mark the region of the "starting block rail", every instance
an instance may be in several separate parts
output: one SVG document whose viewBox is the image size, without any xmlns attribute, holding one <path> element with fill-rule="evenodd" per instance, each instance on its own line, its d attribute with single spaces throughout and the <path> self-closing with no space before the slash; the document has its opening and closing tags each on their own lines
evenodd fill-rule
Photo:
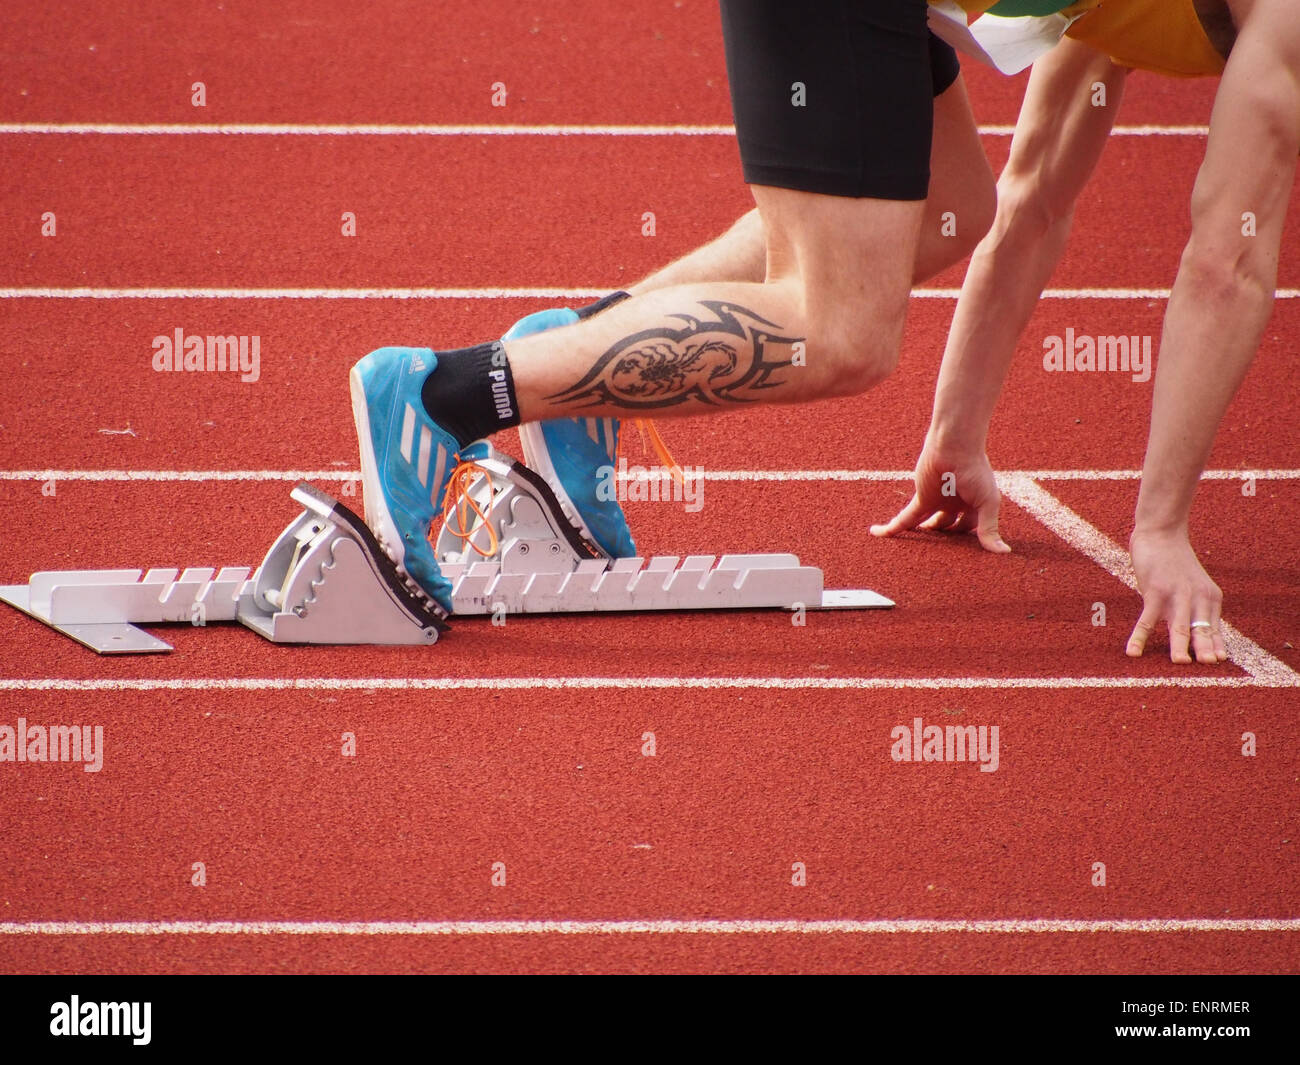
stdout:
<svg viewBox="0 0 1300 1065">
<path fill-rule="evenodd" d="M 276 644 L 432 645 L 449 626 L 405 581 L 357 514 L 305 481 L 290 492 L 304 510 L 278 537 L 255 572 L 246 568 L 52 571 L 33 574 L 27 584 L 0 587 L 0 599 L 100 654 L 169 652 L 171 645 L 137 627 L 142 624 L 239 622 Z M 761 609 L 867 609 L 892 607 L 893 602 L 869 590 L 826 591 L 821 570 L 803 565 L 792 553 L 610 559 L 571 526 L 550 488 L 536 473 L 506 457 L 485 458 L 469 491 L 482 518 L 460 538 L 444 527 L 434 544 L 443 573 L 453 584 L 454 615 Z"/>
</svg>

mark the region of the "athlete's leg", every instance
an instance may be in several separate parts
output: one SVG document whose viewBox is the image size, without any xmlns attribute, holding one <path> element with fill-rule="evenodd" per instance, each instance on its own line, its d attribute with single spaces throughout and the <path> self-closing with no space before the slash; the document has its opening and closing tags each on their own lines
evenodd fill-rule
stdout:
<svg viewBox="0 0 1300 1065">
<path fill-rule="evenodd" d="M 896 364 L 924 201 L 861 200 L 756 185 L 753 191 L 768 233 L 766 281 L 677 285 L 625 300 L 586 322 L 505 344 L 521 418 L 528 421 L 582 413 L 592 417 L 635 414 L 682 415 L 754 402 L 791 403 L 863 391 L 885 378 Z"/>
<path fill-rule="evenodd" d="M 865 390 L 886 377 L 896 365 L 924 201 L 851 198 L 755 185 L 753 191 L 767 230 L 767 281 L 674 286 L 625 300 L 588 320 L 536 335 L 449 352 L 415 348 L 383 348 L 365 357 L 350 372 L 353 408 L 359 436 L 367 522 L 400 569 L 444 612 L 451 612 L 451 583 L 444 578 L 427 539 L 460 451 L 496 427 L 581 414 L 585 418 L 687 414 L 765 402 L 791 403 Z"/>
</svg>

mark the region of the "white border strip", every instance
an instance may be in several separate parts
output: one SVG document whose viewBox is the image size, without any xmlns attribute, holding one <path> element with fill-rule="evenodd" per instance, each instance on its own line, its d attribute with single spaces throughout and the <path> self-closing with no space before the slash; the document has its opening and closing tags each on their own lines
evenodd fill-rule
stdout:
<svg viewBox="0 0 1300 1065">
<path fill-rule="evenodd" d="M 295 482 L 301 480 L 339 481 L 360 481 L 359 470 L 336 468 L 321 470 L 55 470 L 0 470 L 0 482 L 5 481 L 162 482 Z M 913 470 L 826 469 L 822 470 L 706 470 L 703 476 L 706 481 L 748 483 L 771 482 L 889 482 L 912 481 Z M 1141 480 L 1141 470 L 1037 470 L 1003 471 L 1001 476 L 1015 476 L 1034 481 L 1120 481 Z M 1203 471 L 1202 481 L 1240 481 L 1249 476 L 1257 480 L 1283 481 L 1300 479 L 1300 468 L 1243 469 L 1219 469 Z"/>
<path fill-rule="evenodd" d="M 610 136 L 614 137 L 735 136 L 735 127 L 728 124 L 681 124 L 659 125 L 635 124 L 315 124 L 257 123 L 199 124 L 133 123 L 0 123 L 0 135 L 114 135 L 137 136 L 171 135 L 310 136 Z M 1113 134 L 1123 136 L 1208 136 L 1209 127 L 1201 125 L 1121 125 L 1113 128 Z M 988 136 L 1011 136 L 1015 125 L 996 124 L 978 126 L 979 133 Z"/>
<path fill-rule="evenodd" d="M 78 922 L 60 921 L 0 923 L 0 936 L 171 935 L 267 935 L 399 936 L 700 934 L 709 935 L 792 934 L 918 934 L 925 935 L 963 933 L 1016 935 L 1035 934 L 1149 934 L 1246 932 L 1257 933 L 1300 932 L 1300 918 L 1164 918 L 1087 920 L 1035 918 L 978 920 L 893 919 L 860 920 L 844 919 L 560 920 L 366 921 L 199 920 Z"/>
<path fill-rule="evenodd" d="M 108 692 L 203 691 L 226 692 L 273 691 L 446 691 L 481 690 L 504 691 L 561 690 L 816 690 L 933 690 L 1227 688 L 1292 687 L 1300 681 L 1280 681 L 1270 676 L 1185 675 L 1123 676 L 962 677 L 661 677 L 636 675 L 621 677 L 572 676 L 564 677 L 381 677 L 109 678 L 0 678 L 0 692 Z"/>
<path fill-rule="evenodd" d="M 493 300 L 499 299 L 595 300 L 618 288 L 617 284 L 596 288 L 570 287 L 399 288 L 395 287 L 346 288 L 233 288 L 205 287 L 0 287 L 0 299 L 51 299 L 64 300 L 87 299 L 341 300 Z M 1170 288 L 1057 288 L 1044 290 L 1039 298 L 1050 300 L 1077 300 L 1160 301 L 1170 299 Z M 960 295 L 960 288 L 916 288 L 910 293 L 914 299 L 957 300 Z M 1300 299 L 1300 288 L 1275 289 L 1275 300 Z"/>
<path fill-rule="evenodd" d="M 1133 590 L 1138 589 L 1128 552 L 1024 474 L 998 475 L 998 483 L 1002 493 L 1077 551 L 1090 559 Z M 1300 686 L 1300 675 L 1226 622 L 1220 624 L 1229 659 L 1262 685 L 1269 687 L 1285 687 Z"/>
</svg>

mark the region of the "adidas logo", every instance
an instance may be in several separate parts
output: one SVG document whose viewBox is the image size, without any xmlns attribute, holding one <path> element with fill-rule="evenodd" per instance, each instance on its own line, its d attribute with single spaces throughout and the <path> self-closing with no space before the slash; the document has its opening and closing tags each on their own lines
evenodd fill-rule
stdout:
<svg viewBox="0 0 1300 1065">
<path fill-rule="evenodd" d="M 447 449 L 441 444 L 434 444 L 432 430 L 426 425 L 419 425 L 418 452 L 416 446 L 417 412 L 409 402 L 405 408 L 399 448 L 402 458 L 416 469 L 417 476 L 422 486 L 432 487 L 432 498 L 437 504 L 437 495 L 447 473 L 449 456 Z M 431 460 L 436 456 L 432 483 L 429 478 Z"/>
<path fill-rule="evenodd" d="M 408 374 L 423 372 L 428 369 L 427 365 L 416 352 L 413 356 L 410 368 Z"/>
</svg>

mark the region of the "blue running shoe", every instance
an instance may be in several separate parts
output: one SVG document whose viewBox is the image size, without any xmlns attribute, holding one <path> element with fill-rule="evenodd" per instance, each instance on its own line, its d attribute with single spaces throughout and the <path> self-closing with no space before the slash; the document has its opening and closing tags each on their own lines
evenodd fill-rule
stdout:
<svg viewBox="0 0 1300 1065">
<path fill-rule="evenodd" d="M 352 406 L 360 447 L 366 522 L 399 571 L 448 616 L 452 610 L 452 584 L 441 574 L 429 537 L 433 520 L 441 515 L 446 486 L 457 463 L 458 441 L 429 418 L 420 395 L 425 380 L 438 363 L 433 350 L 426 348 L 385 347 L 369 353 L 349 372 Z"/>
<path fill-rule="evenodd" d="M 525 424 L 518 427 L 526 464 L 543 477 L 559 499 L 566 517 L 580 533 L 612 558 L 636 556 L 635 545 L 615 490 L 614 466 L 620 430 L 619 419 L 578 417 Z M 581 318 L 574 310 L 563 308 L 539 311 L 520 320 L 502 338 L 507 341 L 575 323 Z"/>
</svg>

